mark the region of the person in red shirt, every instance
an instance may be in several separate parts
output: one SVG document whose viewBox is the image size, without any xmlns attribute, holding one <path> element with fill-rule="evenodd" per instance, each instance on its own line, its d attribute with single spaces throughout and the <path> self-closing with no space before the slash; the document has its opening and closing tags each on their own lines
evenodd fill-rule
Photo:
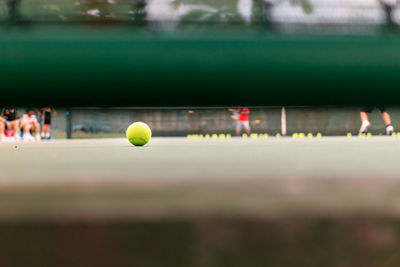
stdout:
<svg viewBox="0 0 400 267">
<path fill-rule="evenodd" d="M 245 128 L 247 135 L 250 135 L 250 130 L 249 117 L 250 111 L 248 108 L 244 107 L 245 108 L 238 108 L 237 111 L 238 116 L 237 117 L 236 135 L 239 136 L 242 129 L 243 128 Z"/>
</svg>

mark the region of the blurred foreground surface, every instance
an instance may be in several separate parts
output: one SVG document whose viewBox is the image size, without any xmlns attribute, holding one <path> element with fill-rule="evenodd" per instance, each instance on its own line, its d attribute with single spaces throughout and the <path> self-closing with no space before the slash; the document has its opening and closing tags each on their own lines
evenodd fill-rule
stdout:
<svg viewBox="0 0 400 267">
<path fill-rule="evenodd" d="M 400 183 L 397 151 L 400 145 L 397 138 L 378 137 L 374 138 L 325 138 L 308 140 L 280 139 L 254 140 L 191 140 L 179 138 L 154 139 L 146 147 L 133 147 L 123 139 L 59 141 L 44 143 L 1 144 L 0 238 L 0 249 L 2 266 L 188 266 L 295 266 L 386 266 L 397 266 L 400 260 L 396 254 L 400 247 L 400 229 L 398 221 L 400 210 Z"/>
<path fill-rule="evenodd" d="M 398 266 L 400 243 L 400 194 L 399 139 L 393 137 L 347 138 L 327 138 L 310 139 L 272 138 L 266 139 L 196 140 L 180 138 L 154 138 L 146 147 L 133 147 L 124 139 L 86 140 L 67 140 L 44 143 L 0 144 L 0 186 L 0 244 L 1 266 L 201 266 L 280 266 Z"/>
</svg>

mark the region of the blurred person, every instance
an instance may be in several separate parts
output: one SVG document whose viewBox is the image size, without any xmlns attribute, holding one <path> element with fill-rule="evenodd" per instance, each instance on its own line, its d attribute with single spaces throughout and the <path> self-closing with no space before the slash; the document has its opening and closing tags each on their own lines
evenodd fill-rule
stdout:
<svg viewBox="0 0 400 267">
<path fill-rule="evenodd" d="M 250 110 L 246 107 L 242 108 L 238 108 L 237 111 L 238 116 L 237 116 L 236 135 L 237 136 L 239 136 L 241 132 L 242 128 L 244 128 L 248 136 L 251 133 L 250 128 L 249 118 Z"/>
<path fill-rule="evenodd" d="M 22 115 L 21 122 L 21 128 L 23 131 L 23 141 L 31 141 L 33 138 L 30 133 L 32 130 L 36 133 L 35 137 L 36 141 L 40 141 L 41 140 L 40 135 L 40 126 L 34 113 L 33 109 L 27 109 L 26 113 Z"/>
<path fill-rule="evenodd" d="M 21 137 L 20 136 L 20 128 L 19 121 L 18 119 L 22 116 L 18 116 L 15 108 L 7 107 L 3 109 L 2 114 L 2 118 L 4 119 L 5 125 L 5 130 L 10 130 L 14 132 L 14 136 L 16 141 L 20 141 Z"/>
<path fill-rule="evenodd" d="M 359 133 L 363 134 L 367 133 L 370 126 L 371 125 L 368 118 L 368 114 L 372 112 L 373 108 L 374 107 L 363 107 L 360 113 L 360 116 L 362 123 Z M 392 125 L 391 124 L 391 119 L 385 107 L 378 107 L 379 110 L 382 118 L 386 126 L 386 133 L 387 135 L 391 135 L 393 133 L 394 129 Z"/>
<path fill-rule="evenodd" d="M 380 2 L 383 7 L 386 17 L 386 22 L 388 26 L 395 26 L 395 24 L 392 14 L 393 16 L 393 12 L 397 4 L 397 0 L 380 0 Z"/>
<path fill-rule="evenodd" d="M 237 109 L 229 108 L 228 111 L 232 112 L 231 118 L 236 121 L 235 122 L 237 121 L 239 115 L 237 111 Z"/>
<path fill-rule="evenodd" d="M 44 107 L 46 108 L 42 108 L 39 110 L 37 110 L 37 112 L 41 118 L 41 122 L 42 126 L 41 131 L 41 139 L 44 140 L 50 140 L 52 139 L 50 133 L 51 120 L 52 114 L 55 116 L 57 115 L 56 111 L 54 108 L 48 107 Z"/>
</svg>

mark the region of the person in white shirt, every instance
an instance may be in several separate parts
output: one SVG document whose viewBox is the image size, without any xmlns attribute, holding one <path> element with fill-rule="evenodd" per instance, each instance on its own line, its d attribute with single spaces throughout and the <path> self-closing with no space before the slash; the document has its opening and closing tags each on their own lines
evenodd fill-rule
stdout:
<svg viewBox="0 0 400 267">
<path fill-rule="evenodd" d="M 41 140 L 40 133 L 40 125 L 38 122 L 33 110 L 32 109 L 28 109 L 26 113 L 22 115 L 20 126 L 23 132 L 23 141 L 30 141 L 33 139 L 30 133 L 30 131 L 34 131 L 36 135 L 35 136 L 36 141 L 40 141 Z"/>
</svg>

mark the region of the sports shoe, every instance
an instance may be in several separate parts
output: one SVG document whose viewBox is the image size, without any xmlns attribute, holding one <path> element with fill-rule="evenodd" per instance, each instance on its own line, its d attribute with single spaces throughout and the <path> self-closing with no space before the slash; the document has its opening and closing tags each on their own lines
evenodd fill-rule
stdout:
<svg viewBox="0 0 400 267">
<path fill-rule="evenodd" d="M 35 137 L 36 141 L 41 141 L 41 138 L 39 134 L 35 134 L 37 135 Z"/>
<path fill-rule="evenodd" d="M 24 134 L 22 139 L 24 143 L 25 142 L 30 142 L 32 137 L 29 133 L 28 134 Z"/>
<path fill-rule="evenodd" d="M 359 131 L 360 135 L 361 134 L 365 133 L 364 134 L 368 132 L 368 129 L 370 125 L 370 122 L 366 120 L 367 121 L 363 121 L 361 127 Z"/>
<path fill-rule="evenodd" d="M 394 130 L 393 126 L 389 125 L 386 127 L 386 134 L 389 135 L 393 135 L 391 134 L 395 131 Z"/>
</svg>

